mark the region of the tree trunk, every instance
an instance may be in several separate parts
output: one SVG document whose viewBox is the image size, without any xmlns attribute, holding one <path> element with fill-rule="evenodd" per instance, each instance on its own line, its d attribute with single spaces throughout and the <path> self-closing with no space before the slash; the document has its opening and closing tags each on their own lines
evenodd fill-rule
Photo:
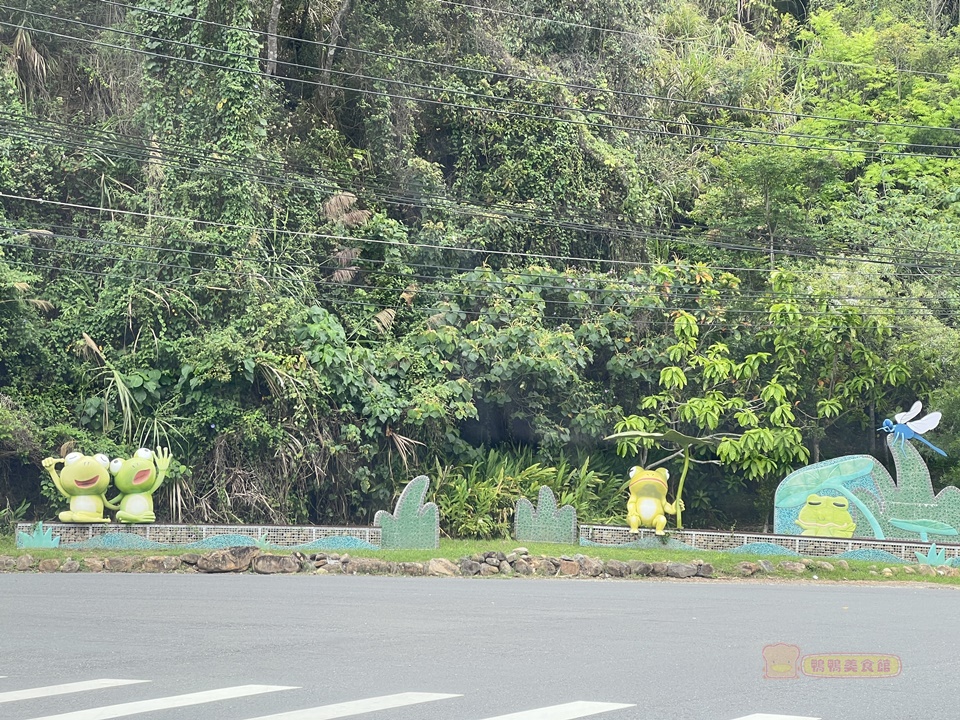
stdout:
<svg viewBox="0 0 960 720">
<path fill-rule="evenodd" d="M 272 0 L 270 15 L 267 31 L 267 55 L 266 74 L 271 77 L 276 74 L 277 56 L 277 32 L 282 0 Z"/>
<path fill-rule="evenodd" d="M 341 6 L 331 22 L 329 46 L 323 65 L 322 82 L 325 85 L 329 85 L 331 72 L 337 52 L 339 42 L 343 37 L 342 29 L 347 16 L 352 8 L 353 0 L 342 0 Z"/>
</svg>

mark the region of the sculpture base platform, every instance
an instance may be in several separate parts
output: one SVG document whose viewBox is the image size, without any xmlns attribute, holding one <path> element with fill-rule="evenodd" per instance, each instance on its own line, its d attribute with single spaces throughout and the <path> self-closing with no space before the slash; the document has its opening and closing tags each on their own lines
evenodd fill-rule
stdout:
<svg viewBox="0 0 960 720">
<path fill-rule="evenodd" d="M 66 549 L 168 549 L 205 550 L 246 545 L 272 549 L 326 550 L 377 549 L 381 546 L 381 527 L 274 526 L 262 525 L 179 525 L 157 524 L 127 525 L 118 523 L 94 524 L 43 523 L 43 534 L 58 541 L 58 547 Z M 44 547 L 40 544 L 32 544 L 31 537 L 39 541 L 35 523 L 18 523 L 17 528 L 17 547 Z"/>
<path fill-rule="evenodd" d="M 926 554 L 931 549 L 931 543 L 897 540 L 877 540 L 862 538 L 834 538 L 754 533 L 733 533 L 693 530 L 668 530 L 666 536 L 658 537 L 651 529 L 642 529 L 635 535 L 626 526 L 579 525 L 580 545 L 656 547 L 661 545 L 665 549 L 727 552 L 760 555 L 772 555 L 839 558 L 885 562 L 917 563 L 916 553 Z M 960 559 L 960 543 L 942 544 L 938 542 L 936 546 L 944 551 L 946 560 Z"/>
</svg>

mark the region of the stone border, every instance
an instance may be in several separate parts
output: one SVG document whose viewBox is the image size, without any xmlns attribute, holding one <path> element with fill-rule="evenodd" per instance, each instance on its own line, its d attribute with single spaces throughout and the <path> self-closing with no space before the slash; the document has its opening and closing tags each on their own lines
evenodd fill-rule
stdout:
<svg viewBox="0 0 960 720">
<path fill-rule="evenodd" d="M 179 556 L 147 556 L 123 555 L 104 558 L 85 556 L 79 560 L 69 557 L 64 560 L 48 558 L 39 561 L 27 553 L 16 557 L 0 556 L 0 572 L 75 573 L 79 572 L 148 573 L 167 573 L 174 572 L 279 574 L 286 573 L 405 575 L 412 576 L 517 577 L 521 576 L 602 578 L 656 575 L 677 578 L 713 578 L 714 567 L 698 559 L 688 563 L 603 560 L 579 554 L 572 556 L 530 556 L 526 548 L 519 547 L 509 553 L 493 551 L 462 558 L 456 563 L 444 558 L 435 558 L 425 562 L 393 562 L 364 557 L 352 557 L 348 554 L 323 553 L 280 555 L 265 553 L 255 547 L 243 546 L 199 554 L 190 552 Z"/>
<path fill-rule="evenodd" d="M 774 544 L 804 556 L 819 557 L 829 557 L 853 550 L 868 549 L 885 551 L 909 563 L 917 563 L 915 552 L 926 554 L 932 544 L 915 541 L 828 538 L 754 533 L 728 533 L 693 530 L 674 530 L 668 532 L 669 538 L 682 542 L 697 550 L 706 551 L 727 551 L 754 543 Z M 614 546 L 648 538 L 656 538 L 654 531 L 649 529 L 641 529 L 639 534 L 630 533 L 627 526 L 580 525 L 579 538 L 597 544 Z M 960 544 L 950 543 L 941 545 L 937 542 L 937 548 L 945 550 L 946 559 L 960 557 Z"/>
<path fill-rule="evenodd" d="M 508 553 L 492 551 L 461 558 L 457 564 L 442 557 L 423 562 L 396 562 L 364 557 L 353 558 L 348 554 L 324 553 L 280 555 L 261 552 L 260 548 L 244 546 L 202 553 L 188 553 L 178 556 L 152 556 L 122 555 L 103 558 L 85 556 L 79 560 L 69 557 L 63 560 L 52 558 L 37 560 L 27 553 L 16 557 L 0 556 L 0 572 L 79 573 L 211 573 L 396 575 L 447 577 L 523 577 L 527 576 L 594 579 L 644 577 L 687 578 L 713 579 L 715 571 L 711 564 L 698 559 L 687 562 L 657 562 L 605 560 L 580 554 L 569 556 L 531 556 L 526 548 L 519 547 Z M 782 561 L 777 564 L 765 559 L 739 562 L 731 577 L 771 576 L 779 572 L 817 579 L 817 571 L 849 570 L 849 564 L 843 559 L 832 562 L 804 558 L 798 561 Z M 901 574 L 907 575 L 960 577 L 960 568 L 920 566 L 916 569 L 907 565 L 870 569 L 868 574 L 888 578 Z"/>
</svg>

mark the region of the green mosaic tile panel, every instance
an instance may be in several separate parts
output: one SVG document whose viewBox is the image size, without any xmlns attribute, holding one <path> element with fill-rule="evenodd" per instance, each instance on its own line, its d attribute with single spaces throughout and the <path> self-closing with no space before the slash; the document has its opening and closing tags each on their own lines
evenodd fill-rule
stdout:
<svg viewBox="0 0 960 720">
<path fill-rule="evenodd" d="M 572 544 L 576 542 L 577 534 L 576 510 L 568 504 L 558 509 L 556 498 L 552 490 L 547 486 L 542 486 L 539 491 L 537 507 L 535 509 L 527 498 L 520 498 L 516 505 L 514 519 L 514 536 L 517 541 L 526 542 L 539 542 Z"/>
<path fill-rule="evenodd" d="M 374 525 L 381 528 L 382 533 L 381 544 L 382 548 L 439 548 L 439 512 L 436 503 L 423 503 L 429 489 L 429 478 L 421 475 L 409 482 L 399 497 L 393 515 L 383 510 L 377 512 L 374 519 Z"/>
</svg>

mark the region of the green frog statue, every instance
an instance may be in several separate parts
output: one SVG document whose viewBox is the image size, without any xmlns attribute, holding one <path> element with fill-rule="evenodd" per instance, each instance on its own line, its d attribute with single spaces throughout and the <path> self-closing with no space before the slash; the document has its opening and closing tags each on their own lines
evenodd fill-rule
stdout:
<svg viewBox="0 0 960 720">
<path fill-rule="evenodd" d="M 110 502 L 115 504 L 119 499 L 119 508 L 115 516 L 119 522 L 133 524 L 152 523 L 156 521 L 152 495 L 162 485 L 170 464 L 171 457 L 168 449 L 158 447 L 156 453 L 147 448 L 140 448 L 131 459 L 114 459 L 109 465 L 110 472 L 113 476 L 114 484 L 120 494 Z"/>
<path fill-rule="evenodd" d="M 109 523 L 110 519 L 104 516 L 104 506 L 116 510 L 116 506 L 107 501 L 105 495 L 111 478 L 108 471 L 109 459 L 105 454 L 87 456 L 79 452 L 71 452 L 64 458 L 45 458 L 42 462 L 43 467 L 47 470 L 60 494 L 69 501 L 69 510 L 59 512 L 59 521 L 66 523 Z M 56 467 L 63 464 L 62 470 L 58 473 Z"/>
</svg>

